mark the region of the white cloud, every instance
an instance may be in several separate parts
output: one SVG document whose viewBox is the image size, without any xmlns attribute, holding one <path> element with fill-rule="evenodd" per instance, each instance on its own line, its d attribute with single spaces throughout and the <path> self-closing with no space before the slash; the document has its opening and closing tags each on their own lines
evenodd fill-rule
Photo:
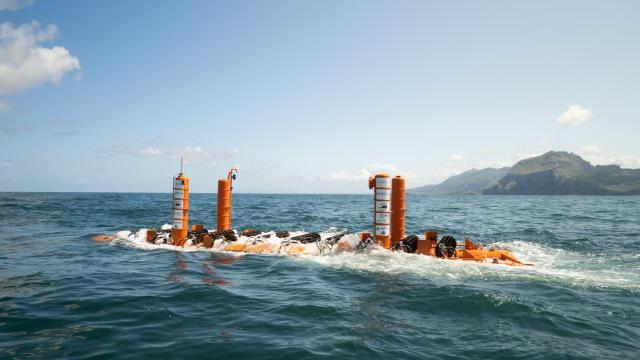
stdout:
<svg viewBox="0 0 640 360">
<path fill-rule="evenodd" d="M 345 182 L 351 182 L 366 181 L 373 174 L 369 170 L 365 169 L 361 169 L 360 171 L 354 172 L 341 171 L 337 172 L 332 172 L 328 174 L 328 180 L 332 181 Z"/>
<path fill-rule="evenodd" d="M 527 159 L 540 156 L 544 154 L 545 153 L 536 152 L 532 152 L 534 153 L 522 153 L 516 154 L 515 159 L 517 159 L 516 162 L 518 161 Z"/>
<path fill-rule="evenodd" d="M 584 154 L 590 154 L 590 155 L 594 154 L 598 154 L 602 152 L 602 150 L 596 145 L 586 145 L 588 146 L 583 146 L 582 149 L 581 149 Z"/>
<path fill-rule="evenodd" d="M 624 154 L 613 152 L 609 152 L 602 149 L 595 145 L 588 145 L 582 147 L 579 153 L 583 158 L 595 165 L 612 165 L 610 164 L 618 165 L 624 168 L 640 168 L 640 156 L 636 156 L 628 154 Z"/>
<path fill-rule="evenodd" d="M 590 109 L 583 108 L 579 105 L 571 105 L 568 109 L 557 118 L 557 122 L 564 125 L 573 127 L 581 124 L 591 119 L 593 115 Z"/>
<path fill-rule="evenodd" d="M 28 6 L 32 5 L 35 1 L 36 0 L 0 0 L 0 11 L 5 10 L 15 11 Z"/>
<path fill-rule="evenodd" d="M 455 167 L 451 168 L 447 167 L 432 167 L 424 170 L 422 174 L 414 179 L 409 183 L 407 184 L 407 188 L 420 187 L 418 186 L 438 184 L 446 180 L 452 176 L 460 174 L 467 170 L 471 169 L 469 168 Z"/>
<path fill-rule="evenodd" d="M 379 173 L 386 173 L 390 175 L 401 175 L 400 171 L 397 166 L 390 164 L 380 164 L 372 164 L 360 170 L 351 172 L 349 171 L 342 171 L 330 172 L 327 176 L 323 176 L 322 179 L 326 181 L 345 182 L 362 182 L 366 183 L 370 176 Z"/>
<path fill-rule="evenodd" d="M 79 185 L 84 185 L 89 184 L 91 183 L 91 179 L 86 178 L 82 178 L 77 181 L 78 186 Z"/>
<path fill-rule="evenodd" d="M 80 68 L 79 60 L 70 54 L 66 48 L 59 46 L 55 46 L 51 48 L 42 47 L 41 43 L 52 40 L 57 37 L 57 29 L 55 25 L 43 27 L 36 21 L 18 26 L 8 23 L 0 24 L 0 96 L 14 95 L 47 82 L 58 83 L 66 73 Z"/>
<path fill-rule="evenodd" d="M 351 172 L 345 171 L 331 172 L 324 178 L 330 181 L 347 182 L 359 182 L 368 180 L 369 177 L 379 173 L 386 173 L 392 176 L 399 175 L 404 175 L 405 178 L 413 176 L 413 174 L 404 173 L 396 166 L 392 164 L 380 163 L 375 163 L 357 171 Z"/>
<path fill-rule="evenodd" d="M 375 164 L 371 164 L 368 168 L 372 174 L 383 172 L 388 174 L 392 176 L 396 175 L 400 175 L 400 171 L 398 167 L 392 164 L 384 163 L 373 163 Z"/>
<path fill-rule="evenodd" d="M 157 148 L 152 147 L 148 147 L 139 151 L 140 156 L 141 155 L 148 156 L 157 156 L 162 155 L 166 152 L 164 150 Z"/>
<path fill-rule="evenodd" d="M 182 158 L 186 161 L 188 162 L 200 158 L 204 154 L 204 150 L 201 147 L 197 146 L 193 147 L 189 146 L 186 146 L 177 154 L 173 157 L 176 158 Z"/>
<path fill-rule="evenodd" d="M 464 160 L 464 156 L 458 154 L 454 154 L 449 156 L 449 160 L 454 161 L 459 161 Z"/>
<path fill-rule="evenodd" d="M 230 150 L 218 152 L 210 152 L 205 150 L 199 146 L 186 146 L 172 157 L 175 159 L 179 159 L 181 156 L 185 161 L 185 163 L 198 162 L 215 167 L 219 163 L 227 160 L 239 153 L 239 150 L 236 148 Z"/>
<path fill-rule="evenodd" d="M 0 168 L 5 167 L 11 167 L 15 164 L 14 163 L 8 160 L 4 160 L 0 159 Z"/>
</svg>

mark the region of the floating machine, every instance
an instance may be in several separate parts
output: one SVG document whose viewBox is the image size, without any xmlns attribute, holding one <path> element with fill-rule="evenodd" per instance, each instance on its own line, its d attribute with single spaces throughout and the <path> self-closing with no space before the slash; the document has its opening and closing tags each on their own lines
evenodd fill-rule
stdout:
<svg viewBox="0 0 640 360">
<path fill-rule="evenodd" d="M 492 248 L 486 249 L 466 238 L 463 244 L 458 244 L 455 238 L 451 236 L 444 236 L 438 240 L 438 232 L 431 230 L 425 231 L 424 240 L 415 235 L 404 236 L 405 212 L 405 183 L 403 178 L 399 176 L 394 177 L 392 182 L 387 174 L 378 174 L 369 179 L 369 189 L 374 188 L 374 240 L 387 249 L 448 259 L 495 263 L 513 266 L 532 265 L 518 260 L 510 251 Z M 386 204 L 390 204 L 391 219 L 388 232 L 381 234 L 380 230 L 386 230 L 382 226 L 387 217 L 380 209 L 388 209 Z M 391 188 L 387 187 L 391 183 Z M 390 233 L 390 237 L 385 235 Z"/>
<path fill-rule="evenodd" d="M 226 179 L 218 179 L 217 216 L 217 231 L 210 231 L 200 224 L 196 224 L 189 228 L 189 178 L 182 173 L 182 159 L 180 173 L 173 178 L 172 213 L 173 222 L 170 228 L 160 230 L 146 229 L 146 241 L 157 244 L 172 244 L 176 246 L 191 246 L 252 253 L 265 253 L 295 255 L 306 253 L 311 249 L 320 255 L 332 252 L 351 251 L 363 251 L 373 244 L 392 251 L 400 251 L 451 260 L 459 260 L 508 265 L 512 266 L 531 265 L 520 260 L 507 250 L 492 248 L 486 248 L 467 239 L 460 245 L 452 235 L 439 237 L 437 231 L 427 230 L 422 237 L 415 235 L 405 236 L 405 179 L 400 176 L 392 177 L 382 172 L 368 179 L 368 187 L 374 191 L 373 204 L 373 235 L 367 232 L 360 233 L 360 240 L 344 239 L 344 232 L 323 239 L 319 233 L 305 233 L 292 237 L 288 232 L 264 233 L 251 229 L 239 233 L 232 229 L 232 198 L 233 182 L 236 178 L 237 169 L 233 168 L 228 172 Z M 99 241 L 110 241 L 116 237 L 99 235 L 95 239 Z M 238 235 L 242 235 L 243 239 L 239 242 Z"/>
</svg>

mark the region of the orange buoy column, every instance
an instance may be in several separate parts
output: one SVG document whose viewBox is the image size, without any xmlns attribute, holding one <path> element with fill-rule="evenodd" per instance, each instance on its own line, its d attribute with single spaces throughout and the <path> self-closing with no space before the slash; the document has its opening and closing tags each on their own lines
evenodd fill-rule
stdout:
<svg viewBox="0 0 640 360">
<path fill-rule="evenodd" d="M 189 198 L 189 179 L 181 173 L 176 177 L 174 178 L 173 185 L 173 216 L 172 239 L 173 246 L 182 246 L 186 240 L 188 232 L 188 220 Z"/>
<path fill-rule="evenodd" d="M 230 180 L 224 179 L 218 180 L 217 219 L 217 230 L 220 231 L 227 230 L 231 228 L 231 184 Z"/>
<path fill-rule="evenodd" d="M 388 249 L 391 249 L 390 227 L 391 215 L 391 178 L 386 174 L 380 173 L 369 179 L 369 189 L 374 188 L 374 238 L 377 243 Z"/>
<path fill-rule="evenodd" d="M 405 235 L 405 180 L 402 176 L 397 176 L 392 179 L 391 206 L 392 211 L 391 216 L 391 243 L 392 245 L 402 240 Z"/>
<path fill-rule="evenodd" d="M 218 180 L 217 209 L 217 231 L 231 230 L 232 192 L 232 183 L 236 176 L 237 169 L 231 169 L 228 174 L 227 179 L 222 179 Z"/>
</svg>

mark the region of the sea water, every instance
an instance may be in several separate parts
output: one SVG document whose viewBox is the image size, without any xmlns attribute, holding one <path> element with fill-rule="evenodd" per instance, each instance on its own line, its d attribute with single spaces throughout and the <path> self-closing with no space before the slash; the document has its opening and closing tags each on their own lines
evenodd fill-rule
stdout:
<svg viewBox="0 0 640 360">
<path fill-rule="evenodd" d="M 55 193 L 0 193 L 0 358 L 264 358 L 293 359 L 327 357 L 335 358 L 570 359 L 632 359 L 640 355 L 640 197 L 434 196 L 407 195 L 407 233 L 423 233 L 426 229 L 512 250 L 519 259 L 534 263 L 534 267 L 514 267 L 443 260 L 410 254 L 379 251 L 296 257 L 185 250 L 142 244 L 121 239 L 106 243 L 93 242 L 93 235 L 160 226 L 171 221 L 171 194 Z M 280 195 L 234 194 L 233 226 L 239 229 L 317 231 L 325 235 L 343 230 L 350 234 L 371 230 L 373 204 L 371 195 Z M 216 194 L 191 194 L 190 222 L 215 227 Z"/>
</svg>

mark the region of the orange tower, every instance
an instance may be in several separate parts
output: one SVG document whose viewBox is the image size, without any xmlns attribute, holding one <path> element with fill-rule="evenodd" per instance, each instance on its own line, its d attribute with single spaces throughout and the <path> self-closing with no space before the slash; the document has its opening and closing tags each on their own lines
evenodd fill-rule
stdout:
<svg viewBox="0 0 640 360">
<path fill-rule="evenodd" d="M 405 179 L 400 176 L 395 176 L 392 180 L 391 203 L 391 207 L 392 211 L 391 216 L 391 243 L 392 245 L 402 240 L 405 236 Z"/>
<path fill-rule="evenodd" d="M 217 231 L 231 230 L 232 194 L 233 182 L 236 178 L 237 169 L 233 168 L 228 173 L 227 178 L 218 180 L 217 209 Z"/>
<path fill-rule="evenodd" d="M 391 207 L 391 179 L 389 175 L 381 173 L 369 178 L 369 188 L 374 190 L 374 237 L 375 241 L 386 249 L 390 249 L 392 245 L 390 235 Z"/>
<path fill-rule="evenodd" d="M 173 180 L 173 216 L 172 239 L 173 246 L 182 246 L 186 240 L 188 232 L 188 219 L 189 197 L 189 178 L 183 175 L 182 170 L 182 158 L 181 161 L 181 172 Z"/>
</svg>

